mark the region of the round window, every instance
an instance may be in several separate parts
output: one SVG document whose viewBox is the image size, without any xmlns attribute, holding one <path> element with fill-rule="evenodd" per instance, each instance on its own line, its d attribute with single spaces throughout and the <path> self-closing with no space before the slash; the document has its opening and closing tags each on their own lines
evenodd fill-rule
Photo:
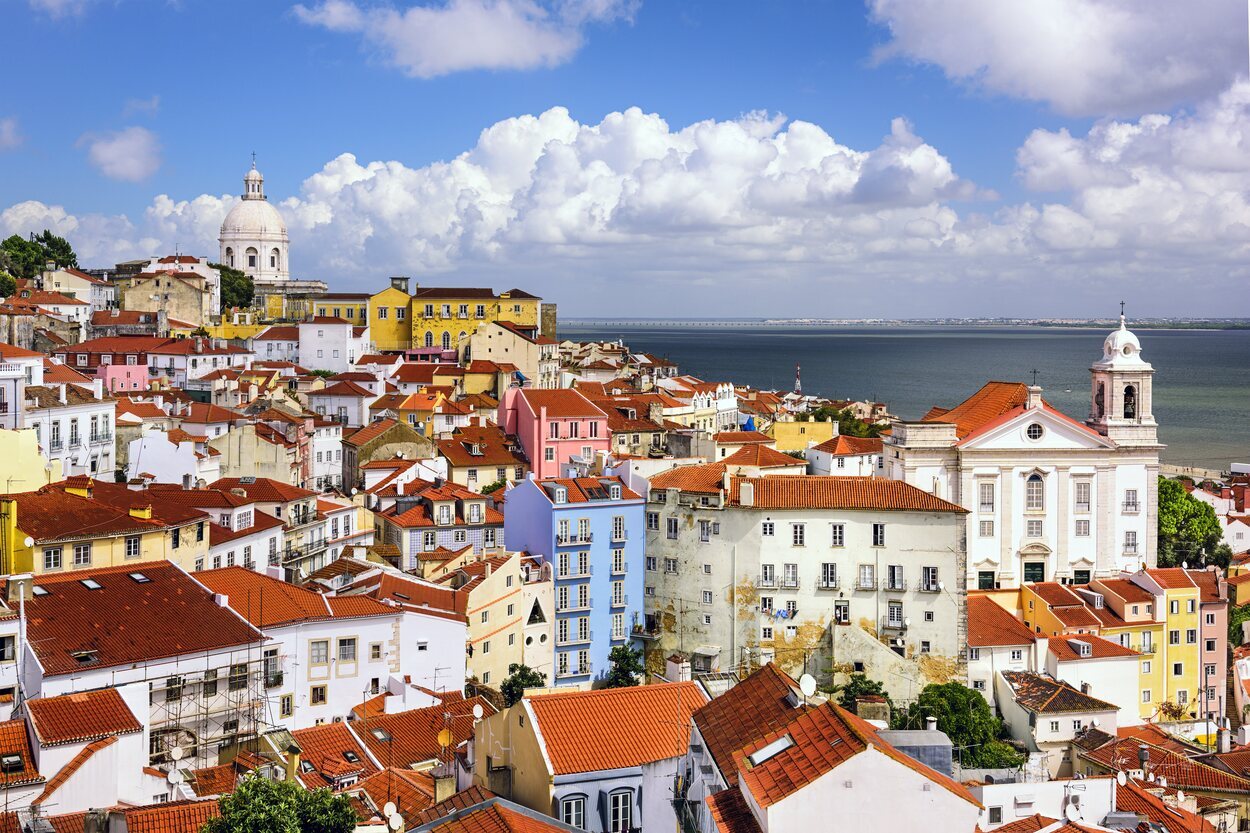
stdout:
<svg viewBox="0 0 1250 833">
<path fill-rule="evenodd" d="M 533 638 L 533 636 L 526 637 L 525 643 L 527 646 L 533 644 Z"/>
<path fill-rule="evenodd" d="M 1042 426 L 1036 422 L 1028 426 L 1026 430 L 1026 436 L 1031 440 L 1038 440 L 1043 436 L 1044 430 Z"/>
<path fill-rule="evenodd" d="M 1131 344 L 1126 344 L 1122 349 L 1123 354 L 1127 356 L 1132 354 L 1133 348 Z"/>
<path fill-rule="evenodd" d="M 545 633 L 540 635 L 540 642 L 544 644 L 547 640 L 547 633 L 546 635 Z"/>
</svg>

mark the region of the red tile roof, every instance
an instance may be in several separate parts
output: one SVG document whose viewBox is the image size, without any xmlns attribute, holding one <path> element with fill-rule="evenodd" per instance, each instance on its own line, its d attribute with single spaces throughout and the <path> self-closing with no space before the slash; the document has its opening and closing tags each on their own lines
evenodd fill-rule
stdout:
<svg viewBox="0 0 1250 833">
<path fill-rule="evenodd" d="M 870 747 L 880 752 L 975 806 L 981 806 L 966 787 L 899 751 L 879 736 L 877 728 L 829 701 L 822 705 L 797 714 L 787 725 L 757 739 L 735 753 L 739 768 L 739 780 L 761 807 L 768 807 L 791 795 Z M 792 744 L 758 763 L 751 763 L 750 756 L 777 740 L 789 736 Z"/>
<path fill-rule="evenodd" d="M 451 438 L 436 441 L 437 450 L 453 467 L 507 467 L 524 466 L 525 462 L 517 450 L 517 445 L 497 426 L 490 424 L 465 426 L 455 430 Z"/>
<path fill-rule="evenodd" d="M 1187 589 L 1197 586 L 1186 570 L 1181 568 L 1155 568 L 1144 571 L 1164 589 Z"/>
<path fill-rule="evenodd" d="M 746 466 L 762 468 L 805 467 L 805 461 L 761 444 L 751 444 L 743 446 L 733 453 L 720 461 L 727 466 Z"/>
<path fill-rule="evenodd" d="M 1023 383 L 990 381 L 963 402 L 949 410 L 933 409 L 921 420 L 930 422 L 953 423 L 956 427 L 957 438 L 962 439 L 1003 414 L 1026 403 L 1027 397 L 1027 388 Z"/>
<path fill-rule="evenodd" d="M 1250 794 L 1250 780 L 1229 773 L 1159 746 L 1148 743 L 1150 771 L 1166 774 L 1169 787 L 1176 787 L 1187 790 L 1194 789 L 1222 793 Z M 1135 769 L 1139 767 L 1138 752 L 1144 742 L 1137 738 L 1119 738 L 1113 742 L 1093 750 L 1078 750 L 1080 755 L 1112 771 Z"/>
<path fill-rule="evenodd" d="M 82 668 L 103 668 L 251 644 L 260 640 L 260 635 L 234 613 L 215 605 L 209 592 L 171 562 L 148 562 L 39 577 L 34 585 L 44 590 L 26 601 L 29 643 L 49 676 L 78 673 Z M 101 586 L 91 590 L 81 582 L 90 578 Z M 142 583 L 131 575 L 147 578 Z"/>
<path fill-rule="evenodd" d="M 838 435 L 816 446 L 812 450 L 828 453 L 835 456 L 858 455 L 881 453 L 883 449 L 882 439 L 878 437 L 862 438 L 843 435 Z"/>
<path fill-rule="evenodd" d="M 797 683 L 774 664 L 769 663 L 697 710 L 692 717 L 706 747 L 729 785 L 736 783 L 738 762 L 732 753 L 751 741 L 787 724 L 792 720 L 801 701 Z"/>
<path fill-rule="evenodd" d="M 573 389 L 564 389 L 544 390 L 529 388 L 522 388 L 520 396 L 536 417 L 544 407 L 548 418 L 586 417 L 606 417 L 605 413 L 582 394 Z"/>
<path fill-rule="evenodd" d="M 115 688 L 107 688 L 52 697 L 41 697 L 27 700 L 25 706 L 36 734 L 42 746 L 52 746 L 98 739 L 109 736 L 141 731 L 143 727 Z"/>
<path fill-rule="evenodd" d="M 21 768 L 13 771 L 0 771 L 0 788 L 6 788 L 39 783 L 45 780 L 36 767 L 25 720 L 18 719 L 0 722 L 0 756 L 16 755 L 20 758 Z"/>
<path fill-rule="evenodd" d="M 967 599 L 968 633 L 968 645 L 974 647 L 1024 646 L 1033 644 L 1035 640 L 1034 634 L 1016 617 L 986 596 L 969 595 Z"/>
<path fill-rule="evenodd" d="M 388 766 L 408 768 L 437 759 L 446 753 L 439 743 L 439 736 L 443 729 L 449 727 L 452 735 L 452 750 L 473 737 L 475 721 L 473 707 L 480 704 L 486 717 L 497 711 L 486 699 L 479 697 L 457 700 L 448 699 L 435 706 L 376 716 L 358 723 L 357 733 L 379 761 Z"/>
<path fill-rule="evenodd" d="M 128 808 L 123 808 L 127 833 L 198 833 L 207 821 L 220 815 L 219 806 L 217 800 L 183 800 L 159 804 Z"/>
<path fill-rule="evenodd" d="M 327 723 L 316 726 L 295 730 L 291 733 L 300 750 L 300 766 L 297 777 L 306 788 L 332 787 L 336 780 L 353 775 L 364 778 L 377 773 L 379 768 L 361 744 L 357 737 L 345 723 Z M 355 757 L 354 761 L 348 760 L 348 755 Z"/>
<path fill-rule="evenodd" d="M 717 494 L 721 491 L 726 467 L 725 463 L 714 463 L 695 465 L 680 465 L 652 477 L 648 485 L 651 490 L 677 489 L 683 492 L 703 494 Z"/>
<path fill-rule="evenodd" d="M 1155 599 L 1153 594 L 1134 582 L 1121 578 L 1099 578 L 1096 582 L 1100 587 L 1089 587 L 1095 592 L 1104 592 L 1101 588 L 1121 598 L 1131 604 L 1153 603 Z"/>
<path fill-rule="evenodd" d="M 380 813 L 388 802 L 394 803 L 399 814 L 411 825 L 419 813 L 433 805 L 435 792 L 434 781 L 430 773 L 392 767 L 384 769 L 362 780 L 352 788 L 353 792 L 358 789 L 366 795 L 375 812 Z"/>
<path fill-rule="evenodd" d="M 753 478 L 731 477 L 728 505 L 742 505 L 742 486 L 750 483 L 754 493 L 750 506 L 761 509 L 860 509 L 906 511 L 966 513 L 965 509 L 901 481 L 864 477 L 809 476 L 767 476 Z"/>
<path fill-rule="evenodd" d="M 55 486 L 44 486 L 38 491 L 2 496 L 16 503 L 16 527 L 39 542 L 46 543 L 77 538 L 105 539 L 111 536 L 139 534 L 165 529 L 166 525 L 157 520 L 132 517 L 128 511 L 118 509 L 101 502 L 65 492 Z"/>
<path fill-rule="evenodd" d="M 253 341 L 298 341 L 299 337 L 298 331 L 298 327 L 293 325 L 271 325 L 264 330 L 253 337 Z"/>
<path fill-rule="evenodd" d="M 92 741 L 87 744 L 72 757 L 52 778 L 48 780 L 39 796 L 32 800 L 32 807 L 41 805 L 53 797 L 60 788 L 92 757 L 98 752 L 114 744 L 117 740 L 117 736 L 109 736 Z"/>
<path fill-rule="evenodd" d="M 1107 711 L 1119 711 L 1117 706 L 1087 695 L 1067 683 L 1029 672 L 1007 671 L 1001 673 L 1013 692 L 1016 704 L 1028 711 L 1041 714 Z"/>
<path fill-rule="evenodd" d="M 373 616 L 396 617 L 396 609 L 364 596 L 331 599 L 323 595 L 243 567 L 236 566 L 196 573 L 196 578 L 213 592 L 227 596 L 229 606 L 245 619 L 261 629 L 300 622 Z"/>
<path fill-rule="evenodd" d="M 384 602 L 393 603 L 409 610 L 428 612 L 450 618 L 464 620 L 467 602 L 467 596 L 456 591 L 413 577 L 397 575 L 393 572 L 379 570 L 377 574 L 365 577 L 350 585 L 349 592 L 353 594 L 359 593 Z"/>
<path fill-rule="evenodd" d="M 465 812 L 449 816 L 443 822 L 427 828 L 428 833 L 561 833 L 569 829 L 550 818 L 520 806 L 504 802 L 500 799 L 494 799 Z"/>
<path fill-rule="evenodd" d="M 641 500 L 641 496 L 626 487 L 620 477 L 588 477 L 584 478 L 550 478 L 536 482 L 540 485 L 551 484 L 557 484 L 565 488 L 567 503 L 582 503 L 603 499 L 607 496 L 606 491 L 608 485 L 615 484 L 621 486 L 621 500 Z"/>
<path fill-rule="evenodd" d="M 415 819 L 408 819 L 409 822 L 418 825 L 424 825 L 445 817 L 457 811 L 476 806 L 496 797 L 491 791 L 475 784 L 454 794 L 440 802 L 420 812 Z"/>
<path fill-rule="evenodd" d="M 681 756 L 688 746 L 690 716 L 708 700 L 701 687 L 691 682 L 684 682 L 601 690 L 546 694 L 526 698 L 555 775 L 625 768 Z"/>
<path fill-rule="evenodd" d="M 1139 656 L 1139 652 L 1098 636 L 1090 634 L 1082 634 L 1077 636 L 1059 637 L 1052 637 L 1048 643 L 1049 650 L 1060 662 L 1129 657 Z M 1073 642 L 1081 642 L 1089 645 L 1091 650 L 1089 657 L 1079 654 Z"/>
<path fill-rule="evenodd" d="M 758 431 L 723 431 L 713 435 L 713 442 L 719 445 L 757 444 L 773 444 L 775 439 Z"/>
<path fill-rule="evenodd" d="M 762 829 L 757 822 L 740 790 L 733 785 L 705 798 L 718 833 L 762 833 Z"/>
<path fill-rule="evenodd" d="M 1188 574 L 1190 578 L 1200 588 L 1201 603 L 1218 603 L 1227 599 L 1221 599 L 1219 591 L 1219 580 L 1215 572 L 1211 570 L 1189 569 Z"/>
<path fill-rule="evenodd" d="M 386 418 L 387 419 L 376 420 L 368 425 L 362 427 L 348 436 L 343 438 L 343 442 L 356 447 L 360 447 L 381 436 L 389 429 L 399 424 L 396 419 Z"/>
<path fill-rule="evenodd" d="M 1132 812 L 1144 817 L 1149 821 L 1161 825 L 1170 833 L 1216 833 L 1216 828 L 1208 821 L 1197 814 L 1176 805 L 1165 803 L 1163 799 L 1148 790 L 1157 787 L 1153 784 L 1143 784 L 1136 779 L 1129 778 L 1124 786 L 1118 786 L 1115 790 L 1115 799 L 1116 809 L 1122 812 Z"/>
<path fill-rule="evenodd" d="M 268 478 L 234 478 L 222 478 L 210 484 L 209 488 L 224 490 L 240 489 L 252 500 L 268 503 L 282 503 L 315 496 L 316 492 Z"/>
</svg>

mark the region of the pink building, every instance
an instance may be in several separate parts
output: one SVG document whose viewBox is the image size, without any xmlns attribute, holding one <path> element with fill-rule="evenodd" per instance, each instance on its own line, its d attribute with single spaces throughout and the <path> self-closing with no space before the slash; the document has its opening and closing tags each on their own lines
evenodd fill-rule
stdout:
<svg viewBox="0 0 1250 833">
<path fill-rule="evenodd" d="M 529 460 L 532 472 L 539 479 L 561 477 L 561 467 L 573 456 L 591 457 L 597 452 L 610 450 L 610 437 L 606 414 L 575 389 L 550 390 L 527 388 L 509 388 L 499 408 L 505 432 L 517 437 Z"/>
<path fill-rule="evenodd" d="M 148 389 L 150 381 L 148 367 L 145 363 L 132 365 L 128 364 L 114 364 L 100 365 L 97 369 L 97 378 L 102 380 L 104 389 L 110 393 L 116 393 L 130 391 L 144 391 Z"/>
<path fill-rule="evenodd" d="M 1189 576 L 1200 589 L 1200 614 L 1199 627 L 1201 643 L 1201 686 L 1203 693 L 1201 717 L 1224 715 L 1226 709 L 1228 637 L 1228 614 L 1229 598 L 1228 585 L 1221 571 L 1214 567 L 1203 570 L 1193 569 L 1187 571 Z"/>
</svg>

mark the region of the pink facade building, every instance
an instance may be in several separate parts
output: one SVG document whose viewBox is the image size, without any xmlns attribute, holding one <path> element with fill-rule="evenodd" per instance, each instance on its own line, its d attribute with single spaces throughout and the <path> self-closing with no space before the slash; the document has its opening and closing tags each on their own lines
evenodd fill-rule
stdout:
<svg viewBox="0 0 1250 833">
<path fill-rule="evenodd" d="M 538 479 L 561 477 L 561 468 L 572 456 L 591 457 L 597 452 L 610 450 L 610 437 L 606 414 L 575 389 L 550 390 L 527 388 L 510 388 L 505 394 L 500 410 L 505 432 L 516 436 L 529 459 L 531 470 Z"/>
<path fill-rule="evenodd" d="M 1214 567 L 1202 570 L 1194 569 L 1188 570 L 1188 575 L 1200 589 L 1200 614 L 1199 627 L 1201 643 L 1201 688 L 1203 695 L 1200 717 L 1225 715 L 1228 672 L 1228 623 L 1229 587 L 1222 572 Z"/>
<path fill-rule="evenodd" d="M 118 393 L 130 391 L 144 391 L 148 389 L 150 381 L 148 367 L 145 363 L 132 365 L 128 364 L 112 364 L 100 365 L 97 369 L 97 378 L 102 380 L 104 389 L 110 393 Z"/>
</svg>

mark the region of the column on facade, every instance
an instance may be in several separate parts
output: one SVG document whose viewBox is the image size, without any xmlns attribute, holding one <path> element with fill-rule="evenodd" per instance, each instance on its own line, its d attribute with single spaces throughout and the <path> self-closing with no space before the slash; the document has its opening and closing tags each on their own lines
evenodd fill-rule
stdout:
<svg viewBox="0 0 1250 833">
<path fill-rule="evenodd" d="M 1095 487 L 1097 506 L 1097 533 L 1096 574 L 1101 575 L 1114 575 L 1118 573 L 1118 554 L 1115 549 L 1115 480 L 1112 467 L 1105 465 L 1101 465 L 1096 468 Z"/>
<path fill-rule="evenodd" d="M 1069 537 L 1071 500 L 1070 493 L 1070 471 L 1067 465 L 1058 465 L 1055 470 L 1057 481 L 1057 518 L 1055 534 L 1055 551 L 1056 571 L 1070 578 L 1073 574 L 1073 569 Z"/>
</svg>

